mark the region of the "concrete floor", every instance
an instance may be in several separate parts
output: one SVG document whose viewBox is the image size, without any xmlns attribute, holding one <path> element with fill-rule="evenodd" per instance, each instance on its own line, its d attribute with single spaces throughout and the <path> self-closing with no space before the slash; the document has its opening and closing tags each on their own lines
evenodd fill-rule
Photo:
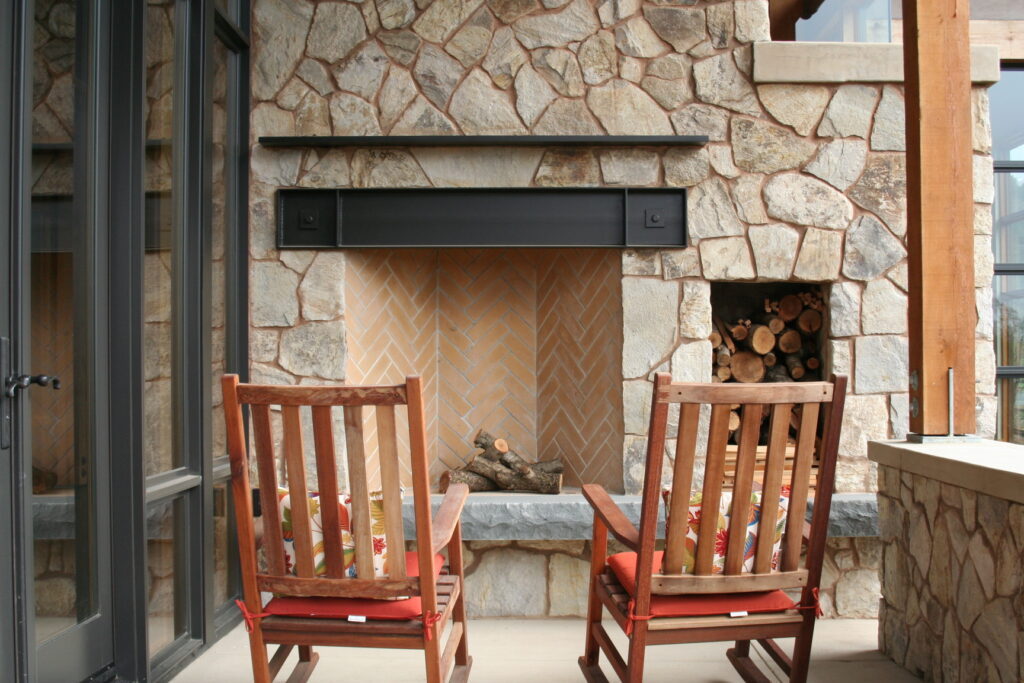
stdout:
<svg viewBox="0 0 1024 683">
<path fill-rule="evenodd" d="M 469 621 L 470 651 L 474 661 L 471 680 L 490 683 L 563 682 L 579 683 L 583 678 L 576 662 L 583 648 L 583 621 L 579 619 L 483 619 Z M 843 683 L 899 683 L 919 680 L 877 652 L 877 620 L 820 620 L 816 626 L 810 680 Z M 368 681 L 389 683 L 424 681 L 423 658 L 420 651 L 317 648 L 321 659 L 310 681 Z M 740 680 L 724 656 L 729 643 L 657 646 L 648 650 L 645 681 L 731 682 Z M 173 679 L 175 683 L 242 683 L 252 680 L 247 637 L 243 627 L 239 626 Z M 625 639 L 612 622 L 606 625 L 618 647 L 624 648 Z M 278 678 L 285 679 L 296 657 L 293 653 Z M 605 675 L 615 676 L 604 660 Z M 792 643 L 783 641 L 788 650 Z"/>
</svg>

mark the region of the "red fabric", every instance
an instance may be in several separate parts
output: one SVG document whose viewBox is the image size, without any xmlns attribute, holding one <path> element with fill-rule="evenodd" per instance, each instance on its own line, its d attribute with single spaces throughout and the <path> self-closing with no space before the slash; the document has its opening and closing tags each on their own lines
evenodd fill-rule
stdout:
<svg viewBox="0 0 1024 683">
<path fill-rule="evenodd" d="M 747 593 L 675 595 L 670 596 L 651 595 L 650 615 L 656 617 L 679 617 L 727 615 L 732 612 L 744 611 L 751 613 L 777 612 L 796 608 L 796 604 L 781 590 Z M 623 552 L 608 557 L 608 564 L 623 587 L 632 597 L 635 589 L 637 565 L 637 554 L 632 552 Z M 662 562 L 663 552 L 654 552 L 652 572 L 659 570 Z"/>
<path fill-rule="evenodd" d="M 344 598 L 314 597 L 307 598 L 299 597 L 274 598 L 264 608 L 265 613 L 277 616 L 335 619 L 353 616 L 362 616 L 368 619 L 389 620 L 404 620 L 420 618 L 422 611 L 421 599 L 417 596 L 401 600 L 387 600 Z M 406 552 L 407 573 L 410 578 L 419 576 L 417 552 Z M 434 577 L 439 575 L 444 562 L 442 555 L 436 555 L 434 561 Z"/>
</svg>

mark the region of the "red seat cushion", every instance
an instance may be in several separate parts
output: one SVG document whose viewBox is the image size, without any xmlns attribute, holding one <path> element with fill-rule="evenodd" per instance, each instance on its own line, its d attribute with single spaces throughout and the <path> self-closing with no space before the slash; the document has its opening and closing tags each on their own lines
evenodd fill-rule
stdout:
<svg viewBox="0 0 1024 683">
<path fill-rule="evenodd" d="M 371 619 L 388 620 L 406 620 L 420 617 L 422 613 L 421 599 L 417 596 L 401 600 L 388 600 L 320 597 L 292 597 L 274 598 L 264 608 L 263 612 L 277 616 L 334 619 L 361 616 Z M 410 578 L 419 576 L 418 556 L 416 552 L 406 552 L 407 573 Z M 444 562 L 443 556 L 437 554 L 434 559 L 434 577 L 439 575 Z"/>
<path fill-rule="evenodd" d="M 782 611 L 795 608 L 796 604 L 781 590 L 759 592 L 719 594 L 666 595 L 652 595 L 650 614 L 656 617 L 681 617 L 727 615 L 733 612 L 761 613 Z M 637 552 L 623 552 L 608 557 L 608 563 L 620 583 L 632 597 L 634 592 L 637 568 Z M 663 553 L 659 551 L 653 554 L 652 572 L 660 571 Z"/>
</svg>

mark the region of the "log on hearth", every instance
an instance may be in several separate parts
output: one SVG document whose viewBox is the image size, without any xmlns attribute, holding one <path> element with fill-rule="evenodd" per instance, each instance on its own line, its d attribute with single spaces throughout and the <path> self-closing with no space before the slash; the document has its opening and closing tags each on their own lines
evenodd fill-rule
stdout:
<svg viewBox="0 0 1024 683">
<path fill-rule="evenodd" d="M 452 483 L 465 483 L 471 491 L 511 490 L 544 493 L 561 493 L 563 467 L 560 459 L 537 462 L 531 462 L 512 450 L 505 439 L 496 438 L 481 428 L 474 439 L 474 445 L 481 450 L 463 467 L 443 473 L 440 480 L 442 492 Z"/>
</svg>

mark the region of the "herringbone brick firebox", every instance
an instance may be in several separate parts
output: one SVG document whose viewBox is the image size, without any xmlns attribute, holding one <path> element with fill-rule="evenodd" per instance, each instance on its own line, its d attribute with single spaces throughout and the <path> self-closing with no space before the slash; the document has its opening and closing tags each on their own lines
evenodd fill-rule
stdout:
<svg viewBox="0 0 1024 683">
<path fill-rule="evenodd" d="M 509 249 L 354 250 L 348 253 L 345 282 L 348 351 L 346 375 L 350 382 L 398 382 L 413 367 L 424 376 L 428 393 L 428 438 L 437 448 L 431 471 L 434 479 L 444 470 L 461 466 L 472 454 L 473 435 L 480 427 L 506 436 L 520 453 L 542 459 L 561 457 L 566 464 L 565 485 L 599 482 L 614 490 L 622 491 L 622 440 L 624 435 L 621 385 L 622 309 L 620 251 L 603 249 Z M 367 432 L 374 441 L 373 425 L 367 423 Z"/>
</svg>

